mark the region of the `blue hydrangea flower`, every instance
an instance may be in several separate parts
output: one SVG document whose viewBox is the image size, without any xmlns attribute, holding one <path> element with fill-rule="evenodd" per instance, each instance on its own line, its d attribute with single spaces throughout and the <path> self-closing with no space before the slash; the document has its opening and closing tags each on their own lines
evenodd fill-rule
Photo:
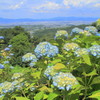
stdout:
<svg viewBox="0 0 100 100">
<path fill-rule="evenodd" d="M 4 64 L 9 64 L 9 61 L 4 61 Z"/>
<path fill-rule="evenodd" d="M 54 66 L 48 66 L 44 73 L 44 75 L 46 75 L 49 79 L 49 81 L 52 77 L 53 76 L 57 73 L 54 68 Z"/>
<path fill-rule="evenodd" d="M 88 31 L 84 30 L 84 31 L 79 33 L 80 35 L 91 36 L 92 34 Z"/>
<path fill-rule="evenodd" d="M 23 76 L 25 74 L 21 73 L 14 73 L 11 79 L 17 79 Z"/>
<path fill-rule="evenodd" d="M 62 36 L 68 37 L 68 32 L 64 30 L 60 30 L 56 32 L 58 33 L 55 34 L 55 39 L 58 38 Z"/>
<path fill-rule="evenodd" d="M 52 45 L 48 42 L 42 42 L 40 43 L 39 43 L 36 47 L 34 51 L 37 57 L 39 58 L 43 56 L 52 57 L 56 55 L 56 53 L 57 55 L 59 51 L 57 46 Z"/>
<path fill-rule="evenodd" d="M 30 91 L 34 91 L 35 89 L 35 87 L 30 87 Z"/>
<path fill-rule="evenodd" d="M 19 89 L 17 90 L 23 89 L 21 88 L 25 85 L 24 84 L 23 80 L 25 79 L 22 78 L 18 80 L 14 80 L 12 83 L 12 84 L 14 87 L 14 89 Z"/>
<path fill-rule="evenodd" d="M 56 63 L 56 64 L 51 66 L 47 66 L 46 70 L 44 71 L 44 75 L 45 75 L 50 79 L 48 80 L 53 79 L 51 78 L 59 72 L 57 71 L 59 71 L 64 68 L 66 68 L 64 67 L 66 66 L 61 63 Z"/>
<path fill-rule="evenodd" d="M 35 55 L 31 53 L 29 53 L 25 54 L 22 58 L 23 63 L 24 62 L 28 62 L 32 61 L 37 62 L 37 59 Z"/>
<path fill-rule="evenodd" d="M 12 56 L 15 54 L 11 53 L 8 55 Z"/>
<path fill-rule="evenodd" d="M 4 39 L 4 37 L 2 36 L 0 36 L 0 39 Z"/>
<path fill-rule="evenodd" d="M 11 66 L 9 67 L 12 69 L 15 67 Z"/>
<path fill-rule="evenodd" d="M 6 56 L 7 60 L 8 59 L 12 58 L 10 56 Z"/>
<path fill-rule="evenodd" d="M 98 59 L 100 56 L 100 45 L 93 45 L 93 46 L 89 48 L 90 54 L 92 54 L 92 55 L 97 57 Z"/>
<path fill-rule="evenodd" d="M 99 36 L 100 36 L 100 33 L 97 33 L 94 35 Z"/>
<path fill-rule="evenodd" d="M 35 60 L 32 60 L 29 64 L 30 67 L 34 67 L 35 64 L 36 66 L 37 59 L 33 59 Z"/>
<path fill-rule="evenodd" d="M 2 98 L 4 95 L 5 94 L 0 94 L 0 98 Z"/>
<path fill-rule="evenodd" d="M 8 48 L 3 49 L 6 51 L 10 51 L 10 48 L 6 47 Z"/>
<path fill-rule="evenodd" d="M 13 46 L 12 45 L 8 45 L 9 48 Z"/>
<path fill-rule="evenodd" d="M 78 49 L 73 53 L 78 57 L 79 57 L 83 55 L 88 55 L 89 53 L 88 49 L 84 48 L 80 48 Z"/>
<path fill-rule="evenodd" d="M 66 43 L 63 48 L 67 51 L 74 50 L 78 49 L 79 47 L 79 45 L 75 43 Z"/>
<path fill-rule="evenodd" d="M 4 94 L 10 92 L 12 92 L 14 89 L 14 87 L 11 82 L 10 82 L 4 81 L 6 82 L 0 83 L 1 91 L 0 91 L 3 95 L 4 92 Z"/>
<path fill-rule="evenodd" d="M 70 73 L 66 73 L 60 72 L 54 76 L 53 76 L 52 80 L 53 78 L 53 85 L 57 87 L 59 88 L 57 89 L 63 89 L 61 90 L 66 89 L 68 91 L 73 87 L 71 86 L 78 84 L 78 82 L 74 76 Z"/>
<path fill-rule="evenodd" d="M 97 31 L 96 27 L 92 26 L 87 26 L 87 28 L 86 26 L 84 30 L 88 31 L 93 34 L 94 34 L 94 35 L 98 33 L 98 29 Z"/>
<path fill-rule="evenodd" d="M 70 35 L 72 36 L 73 35 L 80 34 L 78 33 L 83 32 L 83 30 L 79 28 L 75 27 L 76 28 L 73 28 Z"/>
<path fill-rule="evenodd" d="M 0 64 L 0 69 L 4 69 L 4 65 Z"/>
</svg>

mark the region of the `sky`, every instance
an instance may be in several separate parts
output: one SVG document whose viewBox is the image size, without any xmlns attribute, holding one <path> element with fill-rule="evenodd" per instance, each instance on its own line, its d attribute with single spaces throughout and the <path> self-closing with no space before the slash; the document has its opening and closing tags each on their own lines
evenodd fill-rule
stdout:
<svg viewBox="0 0 100 100">
<path fill-rule="evenodd" d="M 26 18 L 41 19 L 59 17 L 72 17 L 70 16 L 75 17 L 95 17 L 100 18 L 100 0 L 0 0 L 0 18 L 11 18 L 15 19 L 22 18 Z"/>
</svg>

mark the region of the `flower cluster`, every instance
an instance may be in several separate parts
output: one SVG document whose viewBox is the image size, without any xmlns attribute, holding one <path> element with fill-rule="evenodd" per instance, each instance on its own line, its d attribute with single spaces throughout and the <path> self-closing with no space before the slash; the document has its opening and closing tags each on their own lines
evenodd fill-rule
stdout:
<svg viewBox="0 0 100 100">
<path fill-rule="evenodd" d="M 23 87 L 25 83 L 23 82 L 24 80 L 24 78 L 19 78 L 21 79 L 14 80 L 12 83 L 13 86 L 14 84 L 14 89 L 16 89 L 20 90 L 22 87 L 22 85 Z"/>
<path fill-rule="evenodd" d="M 11 46 L 13 45 L 8 45 L 9 48 L 13 47 Z"/>
<path fill-rule="evenodd" d="M 75 27 L 76 28 L 73 28 L 70 35 L 73 36 L 71 35 L 80 34 L 78 33 L 83 32 L 83 30 L 79 28 Z"/>
<path fill-rule="evenodd" d="M 66 43 L 63 48 L 68 51 L 73 50 L 75 50 L 79 48 L 79 45 L 75 43 Z"/>
<path fill-rule="evenodd" d="M 86 26 L 84 30 L 88 31 L 93 34 L 94 34 L 94 35 L 98 33 L 98 29 L 97 31 L 96 27 L 92 26 L 87 26 L 87 28 Z"/>
<path fill-rule="evenodd" d="M 10 48 L 7 47 L 3 50 L 7 51 L 10 51 Z"/>
<path fill-rule="evenodd" d="M 56 75 L 58 72 L 59 71 L 64 68 L 66 68 L 64 67 L 66 66 L 61 63 L 56 63 L 55 65 L 49 66 L 47 68 L 44 73 L 50 80 L 54 75 Z"/>
<path fill-rule="evenodd" d="M 0 64 L 0 69 L 4 69 L 4 65 Z"/>
<path fill-rule="evenodd" d="M 4 39 L 4 37 L 2 36 L 0 36 L 0 39 Z"/>
<path fill-rule="evenodd" d="M 97 57 L 98 59 L 100 56 L 100 45 L 93 45 L 93 46 L 89 48 L 90 54 L 92 54 L 92 55 Z"/>
<path fill-rule="evenodd" d="M 10 92 L 10 93 L 16 90 L 17 89 L 21 89 L 22 86 L 24 86 L 23 79 L 19 79 L 21 80 L 15 80 L 12 82 L 4 81 L 6 82 L 0 83 L 0 92 L 1 94 L 0 95 L 1 97 L 5 95 L 5 94 Z"/>
<path fill-rule="evenodd" d="M 62 36 L 68 37 L 68 32 L 64 30 L 60 30 L 56 32 L 58 33 L 55 34 L 55 39 Z"/>
<path fill-rule="evenodd" d="M 29 63 L 30 67 L 33 67 L 36 63 L 38 59 L 37 58 L 34 54 L 30 53 L 25 54 L 22 58 L 22 61 L 25 62 L 30 62 L 30 65 Z"/>
<path fill-rule="evenodd" d="M 73 53 L 78 57 L 79 57 L 83 55 L 88 55 L 89 54 L 88 49 L 84 48 L 80 48 L 78 49 Z"/>
<path fill-rule="evenodd" d="M 4 81 L 6 82 L 0 83 L 1 90 L 0 88 L 1 92 L 0 90 L 1 93 L 5 93 L 12 92 L 14 89 L 14 85 L 10 82 Z"/>
<path fill-rule="evenodd" d="M 54 68 L 54 66 L 48 66 L 44 73 L 44 75 L 46 75 L 49 79 L 49 81 L 52 77 L 53 76 L 57 73 Z"/>
<path fill-rule="evenodd" d="M 71 89 L 73 85 L 79 84 L 78 83 L 78 82 L 74 76 L 70 73 L 66 73 L 60 72 L 54 76 L 53 79 L 53 85 L 58 87 L 60 89 L 66 89 L 67 91 Z"/>
<path fill-rule="evenodd" d="M 100 33 L 96 33 L 96 36 L 100 36 Z"/>
<path fill-rule="evenodd" d="M 2 63 L 6 64 L 9 64 L 9 61 L 5 61 Z"/>
<path fill-rule="evenodd" d="M 35 55 L 31 53 L 29 53 L 25 54 L 22 58 L 23 63 L 24 62 L 28 62 L 33 60 L 34 58 L 37 62 L 37 59 Z"/>
<path fill-rule="evenodd" d="M 57 55 L 59 51 L 57 46 L 52 45 L 48 42 L 42 42 L 38 44 L 34 51 L 38 58 L 39 58 L 43 56 L 52 57 L 56 55 L 56 53 Z"/>
<path fill-rule="evenodd" d="M 23 76 L 23 73 L 14 73 L 12 77 L 12 79 L 17 79 Z"/>
<path fill-rule="evenodd" d="M 88 31 L 84 30 L 84 31 L 79 33 L 80 35 L 91 36 L 92 34 Z"/>
</svg>

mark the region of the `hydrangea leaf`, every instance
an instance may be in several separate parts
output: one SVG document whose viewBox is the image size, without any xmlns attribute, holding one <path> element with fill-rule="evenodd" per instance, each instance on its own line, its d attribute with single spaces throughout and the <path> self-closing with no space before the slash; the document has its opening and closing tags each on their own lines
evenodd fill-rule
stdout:
<svg viewBox="0 0 100 100">
<path fill-rule="evenodd" d="M 100 76 L 95 77 L 92 81 L 91 84 L 100 84 Z"/>
<path fill-rule="evenodd" d="M 54 67 L 55 70 L 59 70 L 65 68 L 65 65 L 61 63 L 57 63 Z"/>
<path fill-rule="evenodd" d="M 0 69 L 0 74 L 2 74 L 3 70 L 4 69 Z"/>
<path fill-rule="evenodd" d="M 98 45 L 99 44 L 95 41 L 92 43 L 90 44 L 94 45 Z"/>
<path fill-rule="evenodd" d="M 95 68 L 93 71 L 87 74 L 84 72 L 83 73 L 84 76 L 92 76 L 97 75 Z"/>
<path fill-rule="evenodd" d="M 42 87 L 38 90 L 48 92 L 53 92 L 52 88 L 49 88 L 45 86 Z"/>
<path fill-rule="evenodd" d="M 38 71 L 31 74 L 34 78 L 36 78 L 40 79 L 41 71 Z"/>
<path fill-rule="evenodd" d="M 31 100 L 25 97 L 16 97 L 15 96 L 16 100 Z"/>
<path fill-rule="evenodd" d="M 50 93 L 47 100 L 54 100 L 54 98 L 55 98 L 59 95 L 55 93 Z"/>
<path fill-rule="evenodd" d="M 82 55 L 83 59 L 85 63 L 91 66 L 91 63 L 89 55 Z"/>
<path fill-rule="evenodd" d="M 95 98 L 99 100 L 100 100 L 100 90 L 93 92 L 91 96 L 88 97 L 90 98 Z"/>
<path fill-rule="evenodd" d="M 51 62 L 53 64 L 57 64 L 55 63 L 61 62 L 61 59 L 56 59 Z"/>
<path fill-rule="evenodd" d="M 42 92 L 37 93 L 34 97 L 34 100 L 41 100 L 43 98 L 44 94 L 43 90 Z"/>
</svg>

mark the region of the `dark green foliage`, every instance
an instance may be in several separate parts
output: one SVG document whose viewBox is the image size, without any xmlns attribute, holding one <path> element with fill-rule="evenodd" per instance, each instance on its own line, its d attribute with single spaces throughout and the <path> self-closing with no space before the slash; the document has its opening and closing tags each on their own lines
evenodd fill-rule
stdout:
<svg viewBox="0 0 100 100">
<path fill-rule="evenodd" d="M 25 33 L 21 33 L 17 35 L 12 38 L 9 42 L 9 44 L 12 44 L 13 48 L 12 47 L 12 51 L 15 55 L 14 56 L 15 59 L 12 60 L 14 60 L 13 63 L 18 63 L 16 62 L 20 63 L 21 61 L 21 57 L 26 53 L 30 51 L 31 46 L 29 42 L 29 40 L 27 36 L 28 35 L 23 34 Z"/>
</svg>

